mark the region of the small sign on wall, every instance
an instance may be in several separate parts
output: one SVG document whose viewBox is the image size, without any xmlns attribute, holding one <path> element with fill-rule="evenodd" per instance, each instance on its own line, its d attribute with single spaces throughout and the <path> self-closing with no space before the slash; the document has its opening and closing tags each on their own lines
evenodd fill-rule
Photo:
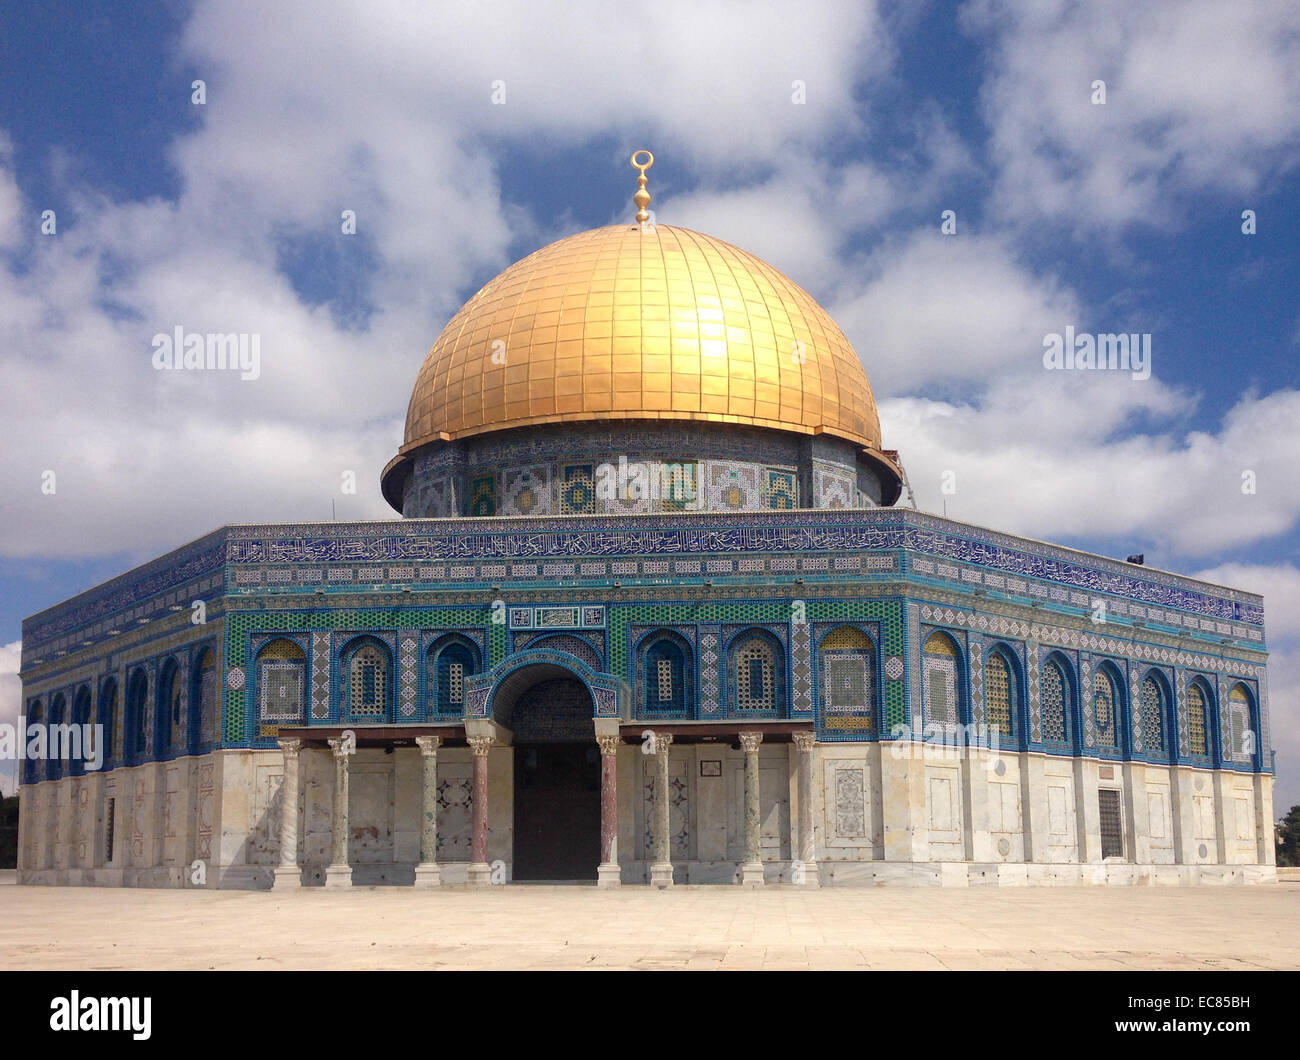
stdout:
<svg viewBox="0 0 1300 1060">
<path fill-rule="evenodd" d="M 722 777 L 722 764 L 720 760 L 702 760 L 699 764 L 701 777 Z"/>
</svg>

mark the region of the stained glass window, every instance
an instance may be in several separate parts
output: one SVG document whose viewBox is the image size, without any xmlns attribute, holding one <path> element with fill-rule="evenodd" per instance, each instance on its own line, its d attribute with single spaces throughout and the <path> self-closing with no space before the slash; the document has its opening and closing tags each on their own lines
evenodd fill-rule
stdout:
<svg viewBox="0 0 1300 1060">
<path fill-rule="evenodd" d="M 1187 694 L 1188 710 L 1188 723 L 1190 750 L 1191 755 L 1204 756 L 1208 754 L 1208 746 L 1206 726 L 1206 703 L 1204 694 L 1200 685 L 1194 682 L 1188 688 Z"/>
<path fill-rule="evenodd" d="M 671 701 L 673 697 L 672 665 L 669 659 L 660 657 L 657 661 L 658 686 L 656 700 L 661 703 Z"/>
<path fill-rule="evenodd" d="M 924 679 L 923 696 L 926 721 L 942 724 L 956 724 L 958 720 L 957 675 L 957 649 L 952 639 L 942 632 L 934 632 L 926 641 L 923 653 L 923 675 Z"/>
<path fill-rule="evenodd" d="M 301 720 L 304 714 L 306 697 L 306 656 L 304 650 L 294 642 L 280 637 L 264 647 L 258 655 L 258 680 L 260 695 L 260 712 L 262 720 L 279 722 Z"/>
<path fill-rule="evenodd" d="M 1255 736 L 1251 724 L 1251 706 L 1248 694 L 1242 684 L 1236 684 L 1229 694 L 1229 709 L 1231 728 L 1231 760 L 1239 762 L 1247 762 L 1253 757 Z"/>
<path fill-rule="evenodd" d="M 775 681 L 775 656 L 771 645 L 762 637 L 751 637 L 739 644 L 735 651 L 735 702 L 737 709 L 744 711 L 774 711 L 777 707 Z"/>
<path fill-rule="evenodd" d="M 822 639 L 820 646 L 820 666 L 822 681 L 822 704 L 827 715 L 847 714 L 858 715 L 863 719 L 854 725 L 868 732 L 872 730 L 875 698 L 875 654 L 873 642 L 865 632 L 850 626 L 842 626 L 833 630 Z"/>
<path fill-rule="evenodd" d="M 1099 669 L 1095 674 L 1093 681 L 1093 713 L 1098 742 L 1100 746 L 1112 748 L 1117 746 L 1115 721 L 1116 705 L 1116 696 L 1114 683 L 1108 673 L 1103 669 Z"/>
<path fill-rule="evenodd" d="M 352 655 L 350 667 L 350 711 L 353 715 L 384 716 L 387 712 L 387 661 L 385 655 L 376 646 L 367 643 L 357 649 Z"/>
<path fill-rule="evenodd" d="M 686 650 L 676 641 L 666 635 L 653 641 L 645 652 L 643 674 L 644 686 L 644 710 L 655 713 L 685 711 L 687 707 L 687 687 Z"/>
<path fill-rule="evenodd" d="M 1044 742 L 1055 743 L 1068 743 L 1066 680 L 1061 667 L 1055 660 L 1049 660 L 1043 669 L 1040 684 L 1040 704 Z"/>
<path fill-rule="evenodd" d="M 1153 676 L 1148 676 L 1142 681 L 1141 692 L 1142 730 L 1144 742 L 1148 753 L 1164 752 L 1165 748 L 1164 697 L 1159 684 Z"/>
<path fill-rule="evenodd" d="M 1008 738 L 1013 735 L 1014 701 L 1012 676 L 1006 660 L 999 651 L 989 653 L 985 665 L 985 697 L 987 724 L 990 732 Z"/>
<path fill-rule="evenodd" d="M 466 678 L 478 673 L 478 651 L 468 643 L 459 639 L 439 641 L 430 651 L 429 657 L 431 664 L 428 672 L 430 709 L 433 713 L 452 714 L 462 714 L 465 702 Z"/>
</svg>

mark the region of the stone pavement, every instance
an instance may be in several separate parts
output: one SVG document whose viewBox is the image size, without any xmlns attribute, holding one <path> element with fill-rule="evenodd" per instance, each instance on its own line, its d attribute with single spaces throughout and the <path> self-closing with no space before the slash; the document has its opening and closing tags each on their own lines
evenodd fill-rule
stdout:
<svg viewBox="0 0 1300 1060">
<path fill-rule="evenodd" d="M 679 887 L 663 893 L 640 886 L 604 891 L 591 887 L 521 886 L 425 891 L 391 887 L 291 893 L 12 886 L 0 889 L 0 967 L 12 969 L 382 969 L 656 969 L 1300 969 L 1300 883 L 1269 886 L 1177 888 L 829 888 L 811 892 L 797 888 Z"/>
</svg>

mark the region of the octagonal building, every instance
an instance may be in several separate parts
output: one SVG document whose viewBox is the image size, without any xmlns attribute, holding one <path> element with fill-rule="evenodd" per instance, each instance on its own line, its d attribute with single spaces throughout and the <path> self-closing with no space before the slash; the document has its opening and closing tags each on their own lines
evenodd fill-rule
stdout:
<svg viewBox="0 0 1300 1060">
<path fill-rule="evenodd" d="M 228 526 L 24 621 L 21 674 L 27 729 L 61 754 L 22 763 L 20 883 L 224 887 L 503 884 L 516 880 L 594 881 L 602 885 L 1122 884 L 1272 881 L 1275 876 L 1262 598 L 1248 593 L 896 507 L 904 481 L 897 453 L 884 448 L 875 401 L 860 357 L 817 301 L 771 265 L 708 235 L 649 222 L 643 178 L 636 221 L 583 232 L 544 247 L 489 281 L 447 324 L 416 373 L 403 443 L 382 473 L 382 493 L 402 520 Z"/>
</svg>

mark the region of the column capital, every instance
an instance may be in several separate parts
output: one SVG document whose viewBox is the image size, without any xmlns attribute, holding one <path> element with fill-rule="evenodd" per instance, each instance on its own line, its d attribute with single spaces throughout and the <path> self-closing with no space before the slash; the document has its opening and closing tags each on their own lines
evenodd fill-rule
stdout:
<svg viewBox="0 0 1300 1060">
<path fill-rule="evenodd" d="M 651 731 L 650 753 L 658 755 L 660 754 L 667 755 L 674 739 L 672 734 Z"/>
<path fill-rule="evenodd" d="M 436 754 L 443 741 L 441 736 L 434 735 L 416 736 L 415 741 L 421 752 L 424 757 L 432 757 Z"/>
<path fill-rule="evenodd" d="M 739 734 L 739 740 L 743 751 L 747 753 L 756 752 L 763 741 L 763 732 L 745 732 Z"/>
<path fill-rule="evenodd" d="M 472 736 L 468 738 L 468 742 L 476 757 L 486 757 L 490 749 L 497 744 L 495 740 L 492 736 Z"/>
<path fill-rule="evenodd" d="M 283 754 L 287 757 L 292 757 L 298 754 L 302 744 L 301 739 L 291 738 L 281 738 L 276 741 Z"/>
<path fill-rule="evenodd" d="M 333 754 L 336 759 L 343 758 L 355 754 L 355 744 L 353 741 L 340 738 L 329 738 L 327 742 Z"/>
<path fill-rule="evenodd" d="M 596 738 L 600 751 L 603 756 L 610 756 L 615 755 L 622 739 L 616 735 L 598 735 Z"/>
<path fill-rule="evenodd" d="M 792 733 L 792 739 L 800 752 L 811 751 L 816 743 L 816 734 L 811 731 L 800 731 Z"/>
</svg>

